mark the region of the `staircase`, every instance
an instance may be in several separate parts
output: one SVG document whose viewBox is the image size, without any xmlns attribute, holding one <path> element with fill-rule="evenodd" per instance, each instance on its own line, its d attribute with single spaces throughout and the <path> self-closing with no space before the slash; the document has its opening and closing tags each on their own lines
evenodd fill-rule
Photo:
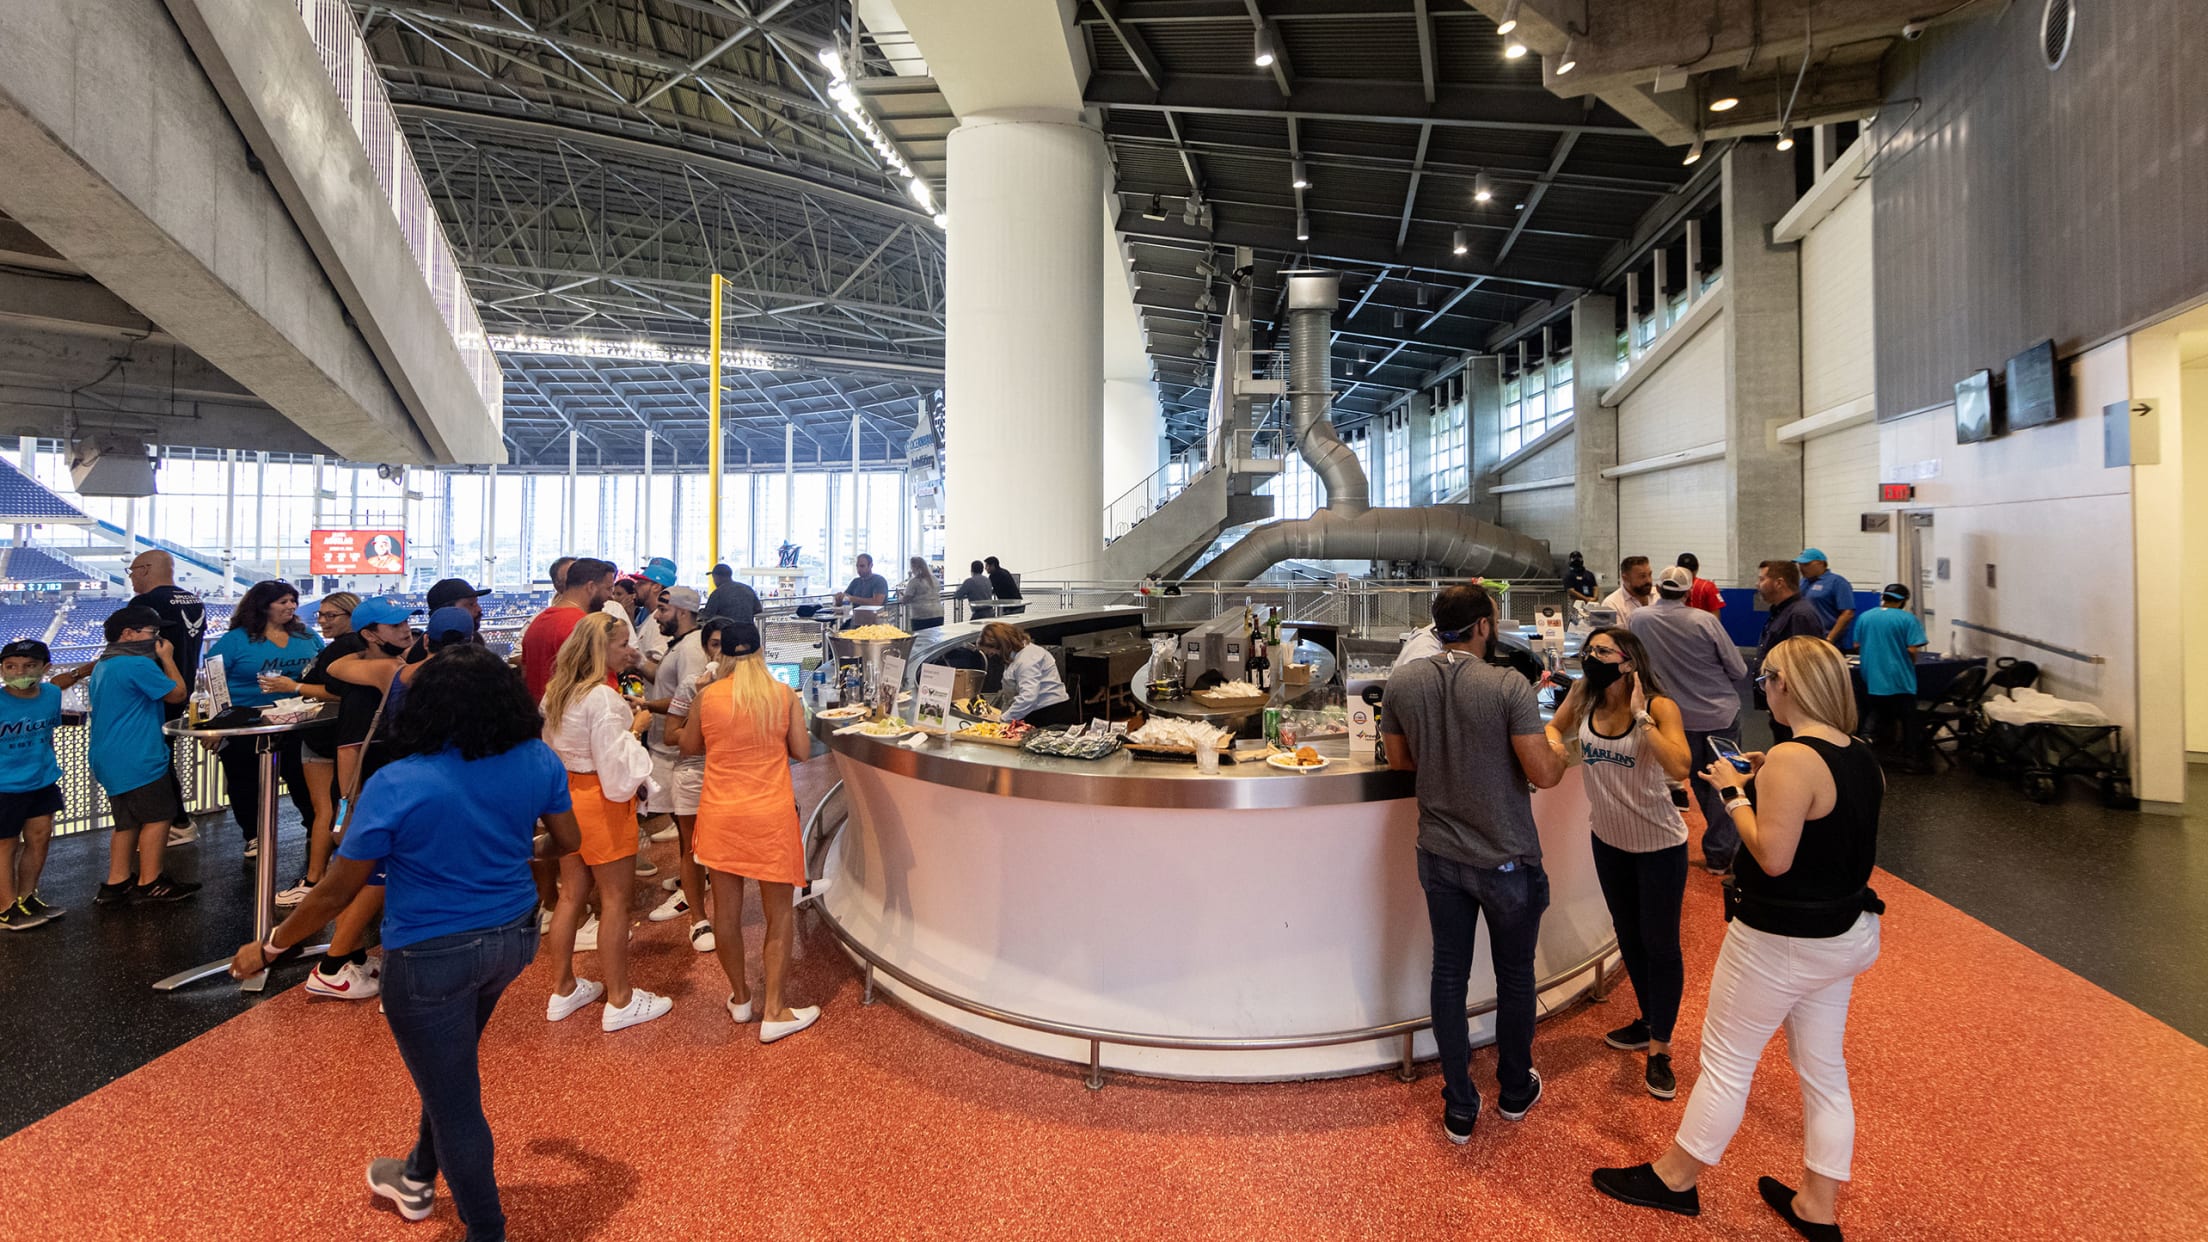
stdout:
<svg viewBox="0 0 2208 1242">
<path fill-rule="evenodd" d="M 1183 573 L 1227 528 L 1270 520 L 1273 513 L 1273 497 L 1254 493 L 1254 488 L 1279 472 L 1279 461 L 1274 459 L 1271 471 L 1238 470 L 1226 465 L 1204 468 L 1159 507 L 1150 511 L 1106 546 L 1100 559 L 1100 576 L 1107 581 L 1132 581 L 1154 574 L 1170 579 Z"/>
</svg>

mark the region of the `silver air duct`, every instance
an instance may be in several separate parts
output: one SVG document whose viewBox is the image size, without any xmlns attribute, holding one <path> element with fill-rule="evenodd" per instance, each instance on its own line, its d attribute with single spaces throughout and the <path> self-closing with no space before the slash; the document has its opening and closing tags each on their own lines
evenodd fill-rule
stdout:
<svg viewBox="0 0 2208 1242">
<path fill-rule="evenodd" d="M 1301 455 L 1326 484 L 1328 504 L 1306 519 L 1273 522 L 1258 528 L 1189 576 L 1195 580 L 1239 582 L 1254 580 L 1285 559 L 1415 562 L 1458 576 L 1549 576 L 1555 570 L 1547 544 L 1476 518 L 1460 506 L 1435 506 L 1419 509 L 1370 509 L 1368 480 L 1353 451 L 1337 436 L 1330 418 L 1330 344 L 1332 311 L 1338 301 L 1339 276 L 1328 272 L 1288 272 L 1292 423 Z"/>
<path fill-rule="evenodd" d="M 1292 427 L 1300 453 L 1326 486 L 1328 511 L 1350 518 L 1369 509 L 1369 483 L 1353 451 L 1338 436 L 1330 419 L 1331 397 L 1330 357 L 1332 313 L 1339 300 L 1339 276 L 1329 271 L 1295 271 L 1286 273 L 1290 343 Z"/>
</svg>

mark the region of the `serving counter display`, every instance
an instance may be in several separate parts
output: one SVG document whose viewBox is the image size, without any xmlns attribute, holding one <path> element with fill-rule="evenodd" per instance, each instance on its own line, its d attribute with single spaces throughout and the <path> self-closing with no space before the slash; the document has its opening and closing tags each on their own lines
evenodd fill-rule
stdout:
<svg viewBox="0 0 2208 1242">
<path fill-rule="evenodd" d="M 1093 1087 L 1105 1069 L 1176 1078 L 1274 1080 L 1366 1072 L 1434 1054 L 1427 1022 L 1430 936 L 1414 863 L 1416 816 L 1411 774 L 1379 768 L 1338 740 L 1316 746 L 1331 762 L 1316 772 L 1278 771 L 1247 751 L 1215 774 L 1118 753 L 1101 760 L 1064 759 L 937 737 L 913 745 L 815 727 L 836 758 L 848 817 L 829 825 L 815 873 L 834 879 L 818 905 L 875 987 L 943 1023 L 999 1045 L 1090 1066 Z M 1559 787 L 1533 795 L 1553 892 L 1536 959 L 1544 1014 L 1599 986 L 1616 963 L 1612 933 L 1593 870 L 1579 769 L 1570 768 Z M 1483 934 L 1471 981 L 1475 1044 L 1492 1040 L 1493 981 Z"/>
</svg>

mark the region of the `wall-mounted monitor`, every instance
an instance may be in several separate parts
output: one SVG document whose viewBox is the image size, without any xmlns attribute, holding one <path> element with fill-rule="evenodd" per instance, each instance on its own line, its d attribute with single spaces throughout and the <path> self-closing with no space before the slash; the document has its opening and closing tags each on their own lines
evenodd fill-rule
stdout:
<svg viewBox="0 0 2208 1242">
<path fill-rule="evenodd" d="M 2061 417 L 2055 356 L 2052 340 L 2043 340 L 2012 357 L 2006 364 L 2005 389 L 2007 426 L 2012 429 L 2031 427 L 2055 422 Z"/>
<path fill-rule="evenodd" d="M 1979 443 L 2003 435 L 2004 429 L 1999 390 L 1995 387 L 1991 371 L 1982 369 L 1955 384 L 1956 437 L 1959 444 Z"/>
</svg>

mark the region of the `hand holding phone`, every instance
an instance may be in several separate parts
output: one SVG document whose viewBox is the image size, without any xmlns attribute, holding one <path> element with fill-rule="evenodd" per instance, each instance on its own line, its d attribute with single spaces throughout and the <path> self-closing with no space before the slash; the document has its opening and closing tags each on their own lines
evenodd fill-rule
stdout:
<svg viewBox="0 0 2208 1242">
<path fill-rule="evenodd" d="M 1712 736 L 1709 740 L 1710 749 L 1719 760 L 1728 763 L 1737 771 L 1745 775 L 1752 771 L 1752 764 L 1745 756 L 1736 743 L 1727 738 Z"/>
</svg>

